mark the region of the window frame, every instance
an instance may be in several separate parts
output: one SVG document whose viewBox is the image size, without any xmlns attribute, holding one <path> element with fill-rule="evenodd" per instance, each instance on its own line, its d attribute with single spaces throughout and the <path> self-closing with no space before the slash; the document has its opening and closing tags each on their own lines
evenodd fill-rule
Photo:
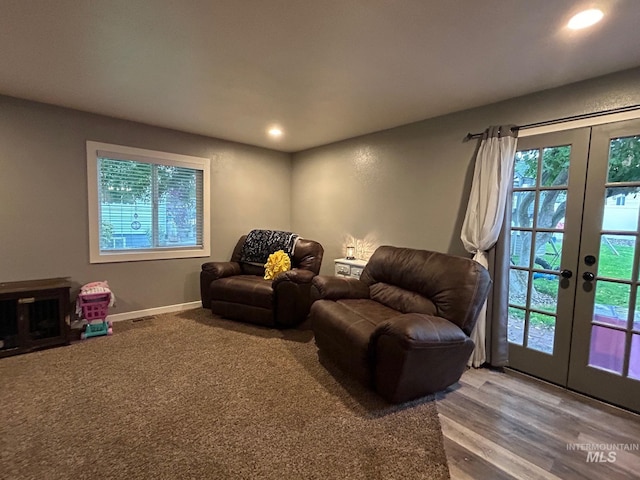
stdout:
<svg viewBox="0 0 640 480">
<path fill-rule="evenodd" d="M 88 209 L 89 231 L 89 243 L 90 263 L 109 263 L 152 260 L 210 257 L 210 158 L 197 157 L 92 141 L 88 140 L 86 144 L 87 163 Z M 109 156 L 116 160 L 127 160 L 155 164 L 181 167 L 202 171 L 202 246 L 188 247 L 167 247 L 144 249 L 136 249 L 117 251 L 100 251 L 100 217 L 98 160 L 102 155 L 98 152 L 109 152 Z"/>
</svg>

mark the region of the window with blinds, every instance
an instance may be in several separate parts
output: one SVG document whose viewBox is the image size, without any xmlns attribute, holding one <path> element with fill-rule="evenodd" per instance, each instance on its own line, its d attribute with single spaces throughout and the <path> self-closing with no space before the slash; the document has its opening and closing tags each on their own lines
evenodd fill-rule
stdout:
<svg viewBox="0 0 640 480">
<path fill-rule="evenodd" d="M 209 159 L 92 142 L 87 142 L 90 225 L 90 253 L 92 263 L 209 256 L 208 201 Z"/>
</svg>

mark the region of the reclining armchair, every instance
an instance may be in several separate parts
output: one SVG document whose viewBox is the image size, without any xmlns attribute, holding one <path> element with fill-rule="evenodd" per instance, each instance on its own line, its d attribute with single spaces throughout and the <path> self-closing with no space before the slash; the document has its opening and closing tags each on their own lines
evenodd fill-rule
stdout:
<svg viewBox="0 0 640 480">
<path fill-rule="evenodd" d="M 381 246 L 374 252 L 359 279 L 324 276 L 316 276 L 312 282 L 312 297 L 315 301 L 310 310 L 311 325 L 321 360 L 326 357 L 367 385 L 372 387 L 390 403 L 401 403 L 443 390 L 460 379 L 475 344 L 469 337 L 492 284 L 486 268 L 471 259 L 434 252 L 387 246 Z"/>
<path fill-rule="evenodd" d="M 304 321 L 309 314 L 311 281 L 319 272 L 324 251 L 322 246 L 315 241 L 297 237 L 291 258 L 291 270 L 279 273 L 273 280 L 264 280 L 265 273 L 264 262 L 260 263 L 243 261 L 243 248 L 248 235 L 243 235 L 237 243 L 229 262 L 208 262 L 203 264 L 200 275 L 200 285 L 202 306 L 225 318 L 279 328 L 294 327 Z"/>
</svg>

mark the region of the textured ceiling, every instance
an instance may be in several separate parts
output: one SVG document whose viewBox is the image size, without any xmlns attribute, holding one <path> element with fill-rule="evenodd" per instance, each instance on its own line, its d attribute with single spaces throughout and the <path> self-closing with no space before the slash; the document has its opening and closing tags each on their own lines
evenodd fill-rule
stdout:
<svg viewBox="0 0 640 480">
<path fill-rule="evenodd" d="M 286 151 L 299 150 L 621 70 L 640 65 L 640 2 L 634 0 L 333 0 L 107 0 L 0 0 L 0 93 L 151 124 Z M 605 11 L 605 19 L 589 31 L 570 31 L 564 26 L 573 13 L 595 5 Z M 268 127 L 278 124 L 286 133 L 276 142 L 265 135 Z"/>
</svg>

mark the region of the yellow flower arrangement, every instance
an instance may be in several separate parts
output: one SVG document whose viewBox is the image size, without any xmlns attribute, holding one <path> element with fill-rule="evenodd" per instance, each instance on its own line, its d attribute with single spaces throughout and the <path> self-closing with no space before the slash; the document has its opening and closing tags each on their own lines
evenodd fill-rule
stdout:
<svg viewBox="0 0 640 480">
<path fill-rule="evenodd" d="M 291 262 L 289 257 L 283 250 L 279 250 L 268 256 L 267 262 L 264 266 L 265 268 L 265 272 L 264 279 L 269 280 L 274 278 L 277 274 L 291 269 Z"/>
</svg>

